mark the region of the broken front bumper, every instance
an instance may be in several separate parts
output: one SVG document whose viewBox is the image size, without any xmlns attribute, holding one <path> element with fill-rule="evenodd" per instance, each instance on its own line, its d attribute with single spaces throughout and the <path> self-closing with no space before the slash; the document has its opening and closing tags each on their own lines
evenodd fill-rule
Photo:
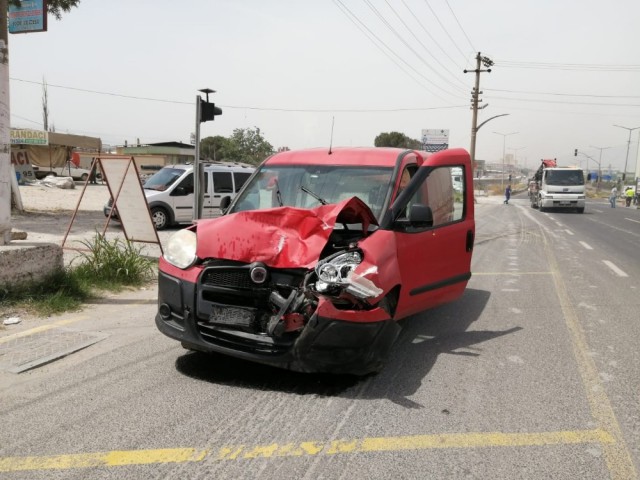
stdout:
<svg viewBox="0 0 640 480">
<path fill-rule="evenodd" d="M 329 304 L 326 308 L 318 308 L 300 332 L 286 334 L 280 337 L 234 329 L 210 322 L 210 312 L 214 309 L 238 309 L 237 305 L 224 305 L 218 302 L 210 302 L 199 292 L 197 283 L 169 275 L 161 271 L 158 280 L 158 311 L 155 324 L 162 333 L 181 342 L 192 349 L 207 352 L 216 352 L 251 361 L 301 372 L 316 372 L 345 373 L 361 375 L 377 371 L 381 368 L 400 330 L 400 326 L 380 309 L 357 312 L 358 322 L 330 317 L 322 313 L 335 311 Z M 338 316 L 353 317 L 354 311 L 335 310 Z M 230 299 L 239 292 L 228 292 Z"/>
</svg>

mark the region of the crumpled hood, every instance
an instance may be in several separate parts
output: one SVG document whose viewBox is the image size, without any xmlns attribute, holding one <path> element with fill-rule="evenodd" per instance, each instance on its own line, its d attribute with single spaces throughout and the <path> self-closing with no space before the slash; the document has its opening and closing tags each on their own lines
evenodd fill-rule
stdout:
<svg viewBox="0 0 640 480">
<path fill-rule="evenodd" d="M 371 223 L 377 225 L 377 221 L 368 206 L 356 196 L 337 204 L 325 205 L 310 209 L 284 207 L 234 213 L 210 220 L 202 220 L 197 223 L 197 257 L 202 258 L 215 258 L 239 261 L 249 263 L 258 261 L 275 268 L 310 268 L 314 267 L 334 228 L 336 223 L 361 223 L 365 233 Z"/>
</svg>

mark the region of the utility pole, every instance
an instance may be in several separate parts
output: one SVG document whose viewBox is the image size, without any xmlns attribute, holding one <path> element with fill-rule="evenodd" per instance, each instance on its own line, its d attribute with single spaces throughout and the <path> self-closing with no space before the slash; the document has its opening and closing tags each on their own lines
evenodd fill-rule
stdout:
<svg viewBox="0 0 640 480">
<path fill-rule="evenodd" d="M 9 244 L 11 239 L 11 209 L 12 187 L 11 176 L 13 172 L 10 161 L 10 129 L 9 60 L 8 37 L 8 27 L 7 16 L 8 4 L 7 0 L 0 0 L 0 246 Z"/>
<path fill-rule="evenodd" d="M 483 101 L 479 99 L 479 95 L 483 93 L 479 90 L 480 84 L 480 73 L 485 72 L 492 72 L 489 67 L 493 66 L 493 62 L 487 57 L 482 57 L 480 52 L 478 52 L 476 58 L 476 70 L 464 70 L 464 73 L 474 72 L 476 75 L 475 82 L 475 86 L 472 92 L 472 111 L 473 109 L 472 121 L 471 138 L 470 153 L 472 169 L 472 176 L 475 169 L 475 158 L 477 126 L 478 104 Z M 485 70 L 481 69 L 481 64 L 487 68 Z"/>
<path fill-rule="evenodd" d="M 600 188 L 602 172 L 601 164 L 602 158 L 602 152 L 603 150 L 611 148 L 610 146 L 606 147 L 589 146 L 593 148 L 600 150 L 599 158 L 598 162 L 597 160 L 599 170 L 598 171 L 598 178 L 596 188 L 596 192 L 599 192 Z"/>
</svg>

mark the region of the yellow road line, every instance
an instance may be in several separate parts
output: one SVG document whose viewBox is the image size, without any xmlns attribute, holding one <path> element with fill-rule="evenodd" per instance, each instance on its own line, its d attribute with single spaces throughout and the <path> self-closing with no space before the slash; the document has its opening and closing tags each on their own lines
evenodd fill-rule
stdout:
<svg viewBox="0 0 640 480">
<path fill-rule="evenodd" d="M 532 275 L 551 275 L 554 273 L 550 271 L 546 272 L 519 272 L 516 271 L 512 272 L 472 272 L 472 276 L 491 276 L 504 275 L 511 276 Z"/>
<path fill-rule="evenodd" d="M 637 479 L 637 474 L 635 468 L 613 409 L 601 382 L 597 368 L 593 359 L 590 355 L 585 333 L 582 328 L 563 279 L 554 253 L 542 229 L 544 250 L 549 263 L 556 292 L 570 336 L 574 355 L 582 379 L 592 415 L 601 429 L 607 432 L 613 437 L 614 441 L 603 445 L 604 455 L 613 480 L 623 480 Z"/>
<path fill-rule="evenodd" d="M 185 448 L 148 450 L 115 451 L 51 456 L 11 457 L 0 458 L 0 472 L 46 470 L 56 470 L 169 463 L 201 462 L 208 457 L 215 461 L 226 461 L 249 460 L 257 458 L 292 457 L 365 453 L 366 452 L 379 452 L 457 448 L 518 447 L 581 444 L 593 444 L 608 445 L 614 442 L 614 438 L 605 430 L 566 431 L 530 433 L 509 433 L 497 432 L 421 435 L 390 437 L 372 437 L 357 439 L 344 439 L 327 442 L 309 441 L 293 443 L 275 443 L 260 445 L 237 445 L 223 446 L 216 450 Z"/>
<path fill-rule="evenodd" d="M 0 344 L 9 342 L 15 339 L 20 338 L 50 330 L 81 321 L 90 318 L 87 316 L 78 317 L 78 318 L 62 320 L 44 325 L 20 332 L 11 335 L 0 337 Z"/>
</svg>

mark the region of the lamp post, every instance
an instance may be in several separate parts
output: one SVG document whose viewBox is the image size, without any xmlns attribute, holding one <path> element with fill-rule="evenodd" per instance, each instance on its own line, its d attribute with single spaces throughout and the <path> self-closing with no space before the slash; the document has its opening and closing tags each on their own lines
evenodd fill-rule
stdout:
<svg viewBox="0 0 640 480">
<path fill-rule="evenodd" d="M 505 155 L 506 137 L 510 135 L 514 135 L 520 132 L 513 132 L 505 134 L 503 133 L 493 131 L 494 134 L 502 135 L 503 137 L 503 147 L 502 162 L 501 183 L 501 187 L 503 190 L 504 186 L 504 180 L 505 160 Z"/>
<path fill-rule="evenodd" d="M 627 165 L 628 161 L 629 151 L 631 139 L 631 134 L 633 130 L 640 129 L 640 127 L 635 127 L 631 128 L 623 126 L 617 125 L 612 125 L 616 127 L 625 129 L 629 131 L 629 133 L 627 149 L 625 160 L 625 164 L 623 172 L 623 185 L 626 178 Z"/>
</svg>

